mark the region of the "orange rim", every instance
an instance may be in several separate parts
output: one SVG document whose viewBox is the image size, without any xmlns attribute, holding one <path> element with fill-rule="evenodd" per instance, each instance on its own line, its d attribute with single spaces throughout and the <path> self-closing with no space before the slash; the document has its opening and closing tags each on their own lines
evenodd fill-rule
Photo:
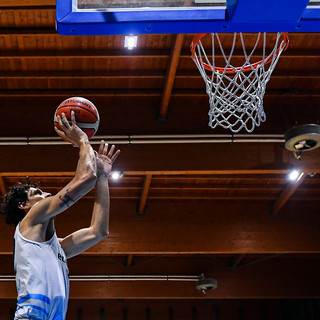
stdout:
<svg viewBox="0 0 320 320">
<path fill-rule="evenodd" d="M 217 67 L 213 68 L 218 72 L 221 73 L 225 72 L 227 74 L 234 74 L 238 71 L 241 70 L 244 72 L 252 70 L 252 66 L 254 70 L 255 69 L 262 63 L 263 63 L 263 59 L 259 61 L 254 63 L 249 66 L 243 67 L 229 68 Z M 197 34 L 193 39 L 190 46 L 192 57 L 199 62 L 199 61 L 195 54 L 196 47 L 198 43 L 204 36 L 208 35 L 208 33 L 203 33 L 201 34 Z M 284 32 L 282 33 L 284 44 L 284 46 L 282 50 L 285 51 L 289 45 L 289 41 L 288 32 Z M 275 53 L 270 56 L 264 63 L 266 64 L 270 63 L 275 55 L 278 55 L 281 48 L 281 46 L 279 46 Z M 203 63 L 204 68 L 207 70 L 212 71 L 212 67 L 209 65 L 205 63 Z"/>
</svg>

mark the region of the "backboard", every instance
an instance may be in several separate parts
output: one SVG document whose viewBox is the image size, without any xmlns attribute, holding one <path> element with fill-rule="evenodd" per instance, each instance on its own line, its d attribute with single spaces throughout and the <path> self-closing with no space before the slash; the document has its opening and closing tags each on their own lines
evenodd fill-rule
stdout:
<svg viewBox="0 0 320 320">
<path fill-rule="evenodd" d="M 56 28 L 58 33 L 62 35 L 84 35 L 141 34 L 174 33 L 249 32 L 276 32 L 280 31 L 291 32 L 320 32 L 320 0 L 206 0 L 56 0 Z"/>
</svg>

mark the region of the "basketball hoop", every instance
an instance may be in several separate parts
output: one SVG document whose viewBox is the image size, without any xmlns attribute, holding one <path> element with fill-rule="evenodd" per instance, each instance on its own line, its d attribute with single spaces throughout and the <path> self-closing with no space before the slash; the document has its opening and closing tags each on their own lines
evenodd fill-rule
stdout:
<svg viewBox="0 0 320 320">
<path fill-rule="evenodd" d="M 228 55 L 223 48 L 220 35 L 216 33 L 211 33 L 212 49 L 212 62 L 209 58 L 201 41 L 207 34 L 200 34 L 195 36 L 191 44 L 191 51 L 193 60 L 197 66 L 206 85 L 206 91 L 209 96 L 210 109 L 209 112 L 209 125 L 212 129 L 219 125 L 234 132 L 238 132 L 244 128 L 249 132 L 252 132 L 256 126 L 265 121 L 266 117 L 263 107 L 263 99 L 267 84 L 282 52 L 287 49 L 289 42 L 288 33 L 277 33 L 274 40 L 274 34 L 266 33 L 247 34 L 239 33 L 234 33 L 232 44 Z M 244 57 L 244 63 L 239 67 L 233 66 L 239 58 L 239 51 L 236 55 L 236 48 L 240 50 L 240 46 L 242 51 L 240 55 Z M 216 62 L 218 55 L 222 57 L 226 67 L 217 67 Z M 269 47 L 269 41 L 276 41 L 268 53 L 267 43 Z M 253 48 L 246 48 L 246 40 L 248 45 L 248 37 Z M 253 35 L 257 37 L 255 41 L 252 40 Z M 256 57 L 259 55 L 260 59 Z"/>
</svg>

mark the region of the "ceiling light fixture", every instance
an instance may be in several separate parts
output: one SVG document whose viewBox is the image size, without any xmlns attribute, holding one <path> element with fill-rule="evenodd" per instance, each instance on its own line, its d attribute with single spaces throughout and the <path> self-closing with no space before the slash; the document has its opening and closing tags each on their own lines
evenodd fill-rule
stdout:
<svg viewBox="0 0 320 320">
<path fill-rule="evenodd" d="M 114 180 L 118 180 L 122 178 L 123 176 L 123 170 L 119 171 L 113 171 L 111 172 L 110 177 Z"/>
<path fill-rule="evenodd" d="M 131 50 L 137 46 L 137 36 L 131 35 L 127 35 L 129 36 L 125 36 L 124 47 L 128 48 L 128 50 Z"/>
<path fill-rule="evenodd" d="M 298 170 L 294 169 L 293 170 L 289 172 L 288 176 L 289 180 L 293 181 L 297 181 L 300 176 L 300 172 Z"/>
<path fill-rule="evenodd" d="M 310 151 L 320 147 L 320 124 L 303 124 L 305 125 L 296 126 L 289 130 L 285 134 L 285 146 L 289 151 L 293 151 L 294 155 L 297 159 L 301 158 L 303 152 Z"/>
</svg>

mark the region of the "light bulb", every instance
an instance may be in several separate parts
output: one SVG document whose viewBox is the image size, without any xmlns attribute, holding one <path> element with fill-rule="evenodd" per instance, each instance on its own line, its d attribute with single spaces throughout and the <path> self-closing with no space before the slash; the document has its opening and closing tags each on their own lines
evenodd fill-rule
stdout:
<svg viewBox="0 0 320 320">
<path fill-rule="evenodd" d="M 300 173 L 299 171 L 294 169 L 295 170 L 293 170 L 289 173 L 288 178 L 292 181 L 298 180 L 296 179 L 299 177 Z"/>
<path fill-rule="evenodd" d="M 137 36 L 131 35 L 127 36 L 125 36 L 124 47 L 127 47 L 129 51 L 130 50 L 131 50 L 137 46 Z"/>
</svg>

